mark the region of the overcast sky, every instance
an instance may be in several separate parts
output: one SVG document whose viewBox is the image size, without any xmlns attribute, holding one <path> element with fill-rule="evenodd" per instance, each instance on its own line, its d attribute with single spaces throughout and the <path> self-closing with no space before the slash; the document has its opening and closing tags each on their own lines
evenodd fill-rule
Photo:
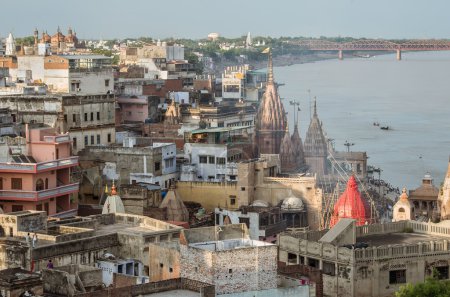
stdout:
<svg viewBox="0 0 450 297">
<path fill-rule="evenodd" d="M 16 1 L 3 1 L 0 5 L 0 36 L 5 36 L 11 31 L 17 37 L 32 35 L 34 28 L 47 30 L 49 34 L 54 34 L 59 24 L 65 35 L 69 26 L 76 30 L 78 37 L 101 39 L 148 36 L 155 38 L 177 37 L 204 38 L 209 32 L 217 32 L 226 37 L 236 37 L 245 35 L 250 31 L 252 35 L 275 36 L 344 36 L 378 38 L 450 38 L 450 0 L 273 0 L 165 0 L 161 1 L 147 0 L 65 0 L 61 1 L 45 0 L 34 1 L 22 0 L 20 4 Z"/>
</svg>

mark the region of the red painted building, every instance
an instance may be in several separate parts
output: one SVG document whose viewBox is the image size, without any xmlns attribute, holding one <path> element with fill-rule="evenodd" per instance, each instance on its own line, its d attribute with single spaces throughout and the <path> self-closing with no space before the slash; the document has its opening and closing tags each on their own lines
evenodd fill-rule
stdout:
<svg viewBox="0 0 450 297">
<path fill-rule="evenodd" d="M 330 228 L 334 226 L 341 218 L 351 218 L 356 220 L 356 225 L 358 226 L 367 224 L 371 222 L 371 213 L 370 208 L 368 204 L 361 196 L 360 192 L 359 192 L 357 183 L 354 176 L 351 176 L 347 184 L 347 188 L 339 198 L 335 204 L 333 212 L 330 223 Z"/>
<path fill-rule="evenodd" d="M 54 128 L 39 126 L 41 127 L 26 128 L 26 145 L 10 147 L 8 156 L 2 156 L 4 162 L 0 162 L 0 205 L 4 212 L 28 210 L 45 210 L 49 216 L 62 217 L 76 215 L 78 210 L 74 197 L 78 192 L 80 184 L 71 182 L 71 171 L 73 167 L 78 165 L 78 157 L 71 156 L 70 150 L 71 142 L 68 134 L 57 134 Z"/>
</svg>

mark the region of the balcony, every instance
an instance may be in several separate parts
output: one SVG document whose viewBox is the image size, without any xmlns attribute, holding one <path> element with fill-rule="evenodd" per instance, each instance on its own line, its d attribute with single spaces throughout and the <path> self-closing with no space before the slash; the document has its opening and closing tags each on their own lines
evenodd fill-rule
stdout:
<svg viewBox="0 0 450 297">
<path fill-rule="evenodd" d="M 61 169 L 71 167 L 78 165 L 78 156 L 73 156 L 75 157 L 70 157 L 62 159 L 51 161 L 36 163 L 0 163 L 0 172 L 5 173 L 38 173 L 46 171 L 53 170 Z"/>
<path fill-rule="evenodd" d="M 40 191 L 34 191 L 12 190 L 0 190 L 0 199 L 5 200 L 9 200 L 32 201 L 37 201 L 60 196 L 64 195 L 78 192 L 79 188 L 79 183 L 72 183 L 74 184 L 69 184 L 51 189 L 48 189 Z"/>
</svg>

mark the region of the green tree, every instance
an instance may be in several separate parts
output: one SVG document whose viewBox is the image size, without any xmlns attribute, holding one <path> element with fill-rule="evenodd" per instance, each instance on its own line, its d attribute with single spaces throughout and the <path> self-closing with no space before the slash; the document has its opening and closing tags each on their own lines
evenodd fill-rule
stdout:
<svg viewBox="0 0 450 297">
<path fill-rule="evenodd" d="M 439 273 L 434 269 L 432 277 L 428 278 L 424 282 L 413 285 L 414 284 L 408 284 L 404 286 L 401 286 L 399 291 L 395 293 L 396 297 L 450 297 L 450 280 L 439 280 L 438 277 Z"/>
</svg>

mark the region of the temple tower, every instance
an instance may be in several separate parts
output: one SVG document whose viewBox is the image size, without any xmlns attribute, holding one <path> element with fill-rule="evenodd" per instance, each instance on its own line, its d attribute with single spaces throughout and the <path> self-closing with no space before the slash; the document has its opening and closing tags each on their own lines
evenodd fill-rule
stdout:
<svg viewBox="0 0 450 297">
<path fill-rule="evenodd" d="M 267 83 L 265 92 L 259 106 L 255 120 L 255 144 L 258 155 L 263 154 L 279 154 L 282 141 L 284 137 L 286 129 L 286 123 L 287 123 L 285 111 L 282 103 L 277 91 L 277 88 L 274 82 L 273 73 L 272 53 L 269 49 Z"/>
<path fill-rule="evenodd" d="M 6 42 L 5 55 L 9 56 L 13 56 L 16 55 L 16 45 L 15 40 L 12 34 L 13 33 L 9 33 L 8 38 L 7 36 Z"/>
<path fill-rule="evenodd" d="M 327 155 L 328 157 L 327 143 L 325 137 L 323 133 L 322 126 L 319 119 L 317 114 L 317 110 L 316 101 L 314 101 L 314 111 L 305 139 L 304 146 L 304 150 L 305 162 L 309 167 L 309 171 L 317 174 L 320 176 L 326 175 L 328 170 L 327 169 Z"/>
</svg>

